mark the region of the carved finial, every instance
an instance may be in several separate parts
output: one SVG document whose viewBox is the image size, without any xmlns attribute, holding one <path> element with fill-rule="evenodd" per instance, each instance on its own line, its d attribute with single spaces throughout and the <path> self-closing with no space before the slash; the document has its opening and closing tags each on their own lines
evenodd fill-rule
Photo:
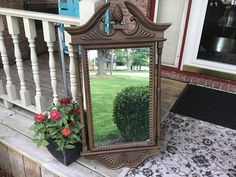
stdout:
<svg viewBox="0 0 236 177">
<path fill-rule="evenodd" d="M 116 24 L 121 24 L 123 20 L 123 13 L 121 8 L 119 4 L 118 3 L 115 7 L 112 16 L 113 14 L 113 19 L 115 23 Z"/>
</svg>

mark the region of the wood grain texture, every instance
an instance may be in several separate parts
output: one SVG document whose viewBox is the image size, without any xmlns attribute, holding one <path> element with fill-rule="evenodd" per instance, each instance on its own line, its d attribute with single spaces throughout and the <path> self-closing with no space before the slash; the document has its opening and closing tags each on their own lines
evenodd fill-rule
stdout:
<svg viewBox="0 0 236 177">
<path fill-rule="evenodd" d="M 39 164 L 38 164 L 26 157 L 23 157 L 24 163 L 25 173 L 26 177 L 41 177 L 41 173 Z"/>
<path fill-rule="evenodd" d="M 18 153 L 11 149 L 8 149 L 9 158 L 10 160 L 10 164 L 12 172 L 12 175 L 15 177 L 26 177 L 24 168 L 24 164 L 22 155 Z"/>
<path fill-rule="evenodd" d="M 1 144 L 0 145 L 0 167 L 4 170 L 10 175 L 11 173 L 11 169 L 9 157 L 7 147 Z"/>
<path fill-rule="evenodd" d="M 48 170 L 44 168 L 41 168 L 41 173 L 42 177 L 60 177 L 56 175 Z"/>
<path fill-rule="evenodd" d="M 162 102 L 161 109 L 161 115 L 162 121 L 164 120 L 165 116 L 169 111 L 169 110 L 173 104 L 174 104 L 178 97 L 181 93 L 185 87 L 186 85 L 186 83 L 181 82 L 163 78 L 162 80 L 161 91 L 162 89 L 161 98 Z"/>
</svg>

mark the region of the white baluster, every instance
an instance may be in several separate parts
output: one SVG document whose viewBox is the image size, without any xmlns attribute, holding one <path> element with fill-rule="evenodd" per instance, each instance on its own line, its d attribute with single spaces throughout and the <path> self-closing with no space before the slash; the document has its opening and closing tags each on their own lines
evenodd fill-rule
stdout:
<svg viewBox="0 0 236 177">
<path fill-rule="evenodd" d="M 1 79 L 0 82 L 0 95 L 3 95 L 4 93 L 4 89 L 3 84 Z"/>
<path fill-rule="evenodd" d="M 77 85 L 76 70 L 76 64 L 74 56 L 73 47 L 70 45 L 68 45 L 69 56 L 70 60 L 69 71 L 70 69 L 70 83 L 72 98 L 73 101 L 76 101 L 77 97 Z"/>
<path fill-rule="evenodd" d="M 45 99 L 42 95 L 40 84 L 40 80 L 39 71 L 38 60 L 35 45 L 36 29 L 35 25 L 35 21 L 30 19 L 23 19 L 25 31 L 25 36 L 27 37 L 29 44 L 30 50 L 30 54 L 32 69 L 33 76 L 36 88 L 35 104 L 38 112 L 44 112 L 46 109 L 46 103 L 45 105 L 46 100 Z"/>
<path fill-rule="evenodd" d="M 72 98 L 73 101 L 77 101 L 77 79 L 76 72 L 79 72 L 77 71 L 76 70 L 77 66 L 74 55 L 73 46 L 69 44 L 71 41 L 71 37 L 66 31 L 65 36 L 65 42 L 68 47 L 69 56 L 70 60 L 69 71 L 70 69 L 70 83 Z"/>
<path fill-rule="evenodd" d="M 12 101 L 16 100 L 17 96 L 16 95 L 16 90 L 15 86 L 12 82 L 12 81 L 10 73 L 9 59 L 8 58 L 6 48 L 4 42 L 3 31 L 4 33 L 4 26 L 2 16 L 0 16 L 0 50 L 3 66 L 4 71 L 6 76 L 6 89 L 8 97 L 11 101 Z M 7 108 L 10 108 L 14 105 L 6 101 L 4 101 L 4 103 Z"/>
<path fill-rule="evenodd" d="M 7 22 L 8 26 L 9 34 L 11 34 L 13 40 L 15 57 L 16 59 L 16 64 L 19 77 L 20 81 L 20 87 L 21 85 L 20 92 L 21 101 L 23 105 L 23 106 L 27 106 L 31 105 L 30 94 L 26 87 L 24 76 L 24 69 L 23 64 L 22 57 L 19 44 L 19 32 L 20 34 L 18 20 L 16 17 L 7 16 Z"/>
<path fill-rule="evenodd" d="M 55 103 L 55 105 L 58 101 L 57 86 L 56 69 L 56 67 L 54 55 L 53 43 L 56 41 L 55 30 L 54 24 L 51 22 L 43 21 L 43 25 L 44 39 L 47 44 L 48 48 L 49 56 L 49 64 L 50 72 L 51 82 L 53 93 L 53 103 Z"/>
</svg>

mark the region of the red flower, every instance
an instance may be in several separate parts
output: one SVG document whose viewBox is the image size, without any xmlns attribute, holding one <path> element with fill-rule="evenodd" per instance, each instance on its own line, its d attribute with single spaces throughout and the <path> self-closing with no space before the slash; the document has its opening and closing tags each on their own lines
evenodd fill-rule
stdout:
<svg viewBox="0 0 236 177">
<path fill-rule="evenodd" d="M 80 109 L 72 109 L 71 112 L 77 115 L 80 115 Z"/>
<path fill-rule="evenodd" d="M 62 135 L 66 137 L 70 135 L 70 133 L 71 133 L 69 128 L 63 128 L 61 132 Z"/>
<path fill-rule="evenodd" d="M 71 99 L 70 101 L 70 98 L 66 98 L 68 97 L 61 99 L 60 102 L 62 104 L 66 104 L 70 103 Z"/>
<path fill-rule="evenodd" d="M 38 122 L 43 122 L 41 121 L 45 120 L 45 118 L 44 114 L 40 113 L 41 114 L 36 114 L 34 118 L 34 120 Z"/>
<path fill-rule="evenodd" d="M 54 120 L 58 119 L 59 117 L 60 119 L 60 112 L 59 112 L 56 110 L 52 110 L 50 113 L 50 118 Z"/>
</svg>

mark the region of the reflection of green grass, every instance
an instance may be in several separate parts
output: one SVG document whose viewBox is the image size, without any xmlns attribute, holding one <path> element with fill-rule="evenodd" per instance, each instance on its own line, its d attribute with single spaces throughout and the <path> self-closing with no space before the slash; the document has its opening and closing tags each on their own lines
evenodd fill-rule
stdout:
<svg viewBox="0 0 236 177">
<path fill-rule="evenodd" d="M 119 134 L 118 130 L 116 126 L 113 122 L 112 113 L 113 115 L 113 102 L 118 92 L 119 92 L 124 88 L 128 87 L 129 86 L 141 86 L 148 85 L 148 78 L 146 77 L 141 77 L 119 76 L 110 76 L 102 77 L 94 76 L 90 76 L 91 88 L 92 111 L 93 113 L 94 135 L 95 140 L 96 144 L 99 144 L 105 142 L 109 139 L 112 139 L 119 138 Z"/>
</svg>

